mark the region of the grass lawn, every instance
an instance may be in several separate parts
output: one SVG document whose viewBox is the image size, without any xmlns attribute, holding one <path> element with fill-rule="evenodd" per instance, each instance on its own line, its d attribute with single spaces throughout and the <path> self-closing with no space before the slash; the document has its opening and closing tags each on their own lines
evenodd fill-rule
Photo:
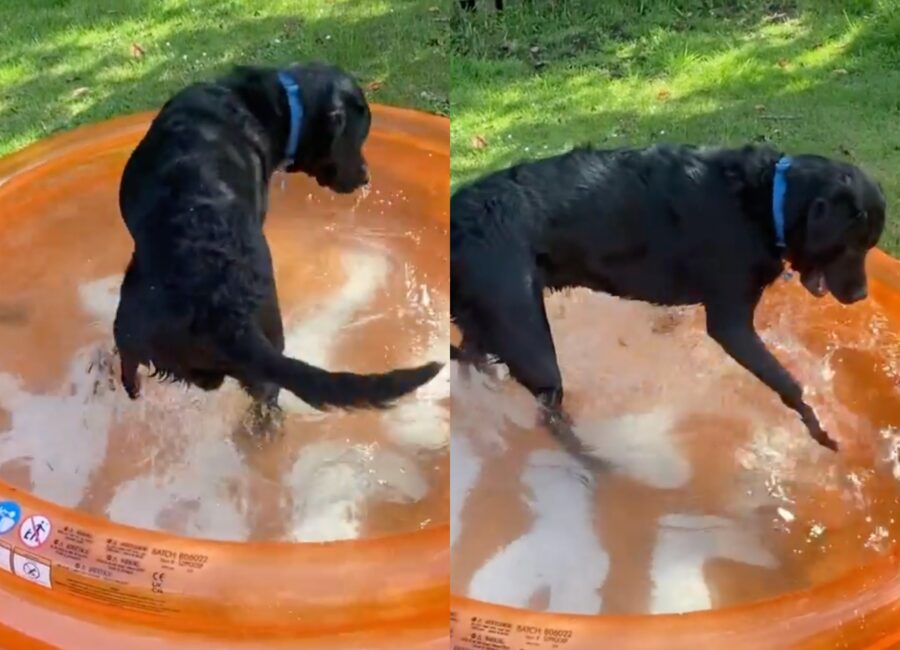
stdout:
<svg viewBox="0 0 900 650">
<path fill-rule="evenodd" d="M 429 0 L 0 0 L 0 156 L 53 132 L 121 114 L 159 107 L 173 92 L 189 82 L 214 76 L 239 63 L 275 65 L 311 59 L 325 59 L 353 71 L 368 86 L 370 100 L 446 114 L 449 108 L 448 31 L 449 4 Z"/>
<path fill-rule="evenodd" d="M 492 1 L 479 0 L 479 11 L 473 17 L 454 10 L 451 23 L 452 184 L 523 159 L 552 154 L 585 142 L 612 147 L 664 141 L 734 145 L 763 140 L 792 153 L 818 153 L 857 162 L 880 180 L 889 198 L 889 225 L 881 247 L 900 256 L 900 0 L 530 0 L 508 0 L 505 13 L 495 14 Z"/>
</svg>

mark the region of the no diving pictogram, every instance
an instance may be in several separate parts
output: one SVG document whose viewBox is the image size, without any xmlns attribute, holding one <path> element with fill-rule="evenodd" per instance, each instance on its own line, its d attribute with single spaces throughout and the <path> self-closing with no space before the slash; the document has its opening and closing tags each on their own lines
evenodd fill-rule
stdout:
<svg viewBox="0 0 900 650">
<path fill-rule="evenodd" d="M 38 580 L 41 576 L 41 572 L 37 565 L 32 562 L 25 562 L 23 565 L 23 571 L 24 575 L 32 580 Z"/>
<path fill-rule="evenodd" d="M 32 515 L 23 520 L 19 529 L 19 537 L 23 544 L 30 548 L 37 548 L 44 544 L 49 537 L 52 529 L 51 523 L 49 519 L 42 515 Z"/>
</svg>

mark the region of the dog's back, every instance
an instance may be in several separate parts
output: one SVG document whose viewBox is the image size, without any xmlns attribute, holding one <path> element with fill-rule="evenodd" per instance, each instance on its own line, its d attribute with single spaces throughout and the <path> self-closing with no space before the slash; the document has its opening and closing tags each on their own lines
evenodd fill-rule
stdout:
<svg viewBox="0 0 900 650">
<path fill-rule="evenodd" d="M 488 176 L 460 189 L 451 200 L 451 263 L 457 274 L 465 272 L 462 268 L 485 263 L 484 249 L 492 248 L 496 255 L 516 251 L 540 269 L 542 284 L 550 288 L 580 286 L 663 304 L 689 304 L 701 301 L 699 284 L 712 260 L 737 256 L 735 263 L 745 268 L 750 258 L 768 255 L 751 230 L 757 226 L 737 218 L 744 210 L 739 193 L 728 182 L 728 150 L 704 149 L 689 146 L 657 145 L 649 148 L 600 150 L 583 147 L 563 155 L 518 165 Z M 734 214 L 734 220 L 717 218 L 723 214 Z"/>
</svg>

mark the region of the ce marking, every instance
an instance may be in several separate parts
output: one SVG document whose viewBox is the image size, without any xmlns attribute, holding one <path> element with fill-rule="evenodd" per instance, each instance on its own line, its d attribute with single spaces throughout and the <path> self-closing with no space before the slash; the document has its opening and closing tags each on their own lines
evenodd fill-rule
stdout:
<svg viewBox="0 0 900 650">
<path fill-rule="evenodd" d="M 163 594 L 163 584 L 165 576 L 165 572 L 154 572 L 152 575 L 152 593 L 159 594 Z"/>
</svg>

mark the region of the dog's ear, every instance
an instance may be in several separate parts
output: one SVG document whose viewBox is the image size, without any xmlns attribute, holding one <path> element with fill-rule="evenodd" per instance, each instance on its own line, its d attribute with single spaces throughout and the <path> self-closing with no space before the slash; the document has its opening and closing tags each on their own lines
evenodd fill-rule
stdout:
<svg viewBox="0 0 900 650">
<path fill-rule="evenodd" d="M 832 252 L 841 247 L 849 229 L 864 227 L 868 218 L 868 214 L 853 187 L 853 179 L 848 175 L 842 174 L 831 185 L 830 191 L 815 198 L 808 209 L 806 221 L 806 248 L 810 254 L 822 254 Z"/>
<path fill-rule="evenodd" d="M 357 119 L 361 115 L 368 109 L 360 90 L 359 97 L 352 86 L 338 84 L 334 89 L 329 115 L 329 129 L 333 138 L 341 138 Z"/>
<path fill-rule="evenodd" d="M 833 247 L 835 238 L 835 226 L 833 222 L 831 204 L 826 198 L 818 197 L 813 201 L 808 210 L 806 222 L 806 246 L 807 252 L 814 255 L 824 253 Z"/>
<path fill-rule="evenodd" d="M 338 101 L 333 109 L 329 113 L 329 122 L 330 130 L 334 137 L 338 137 L 343 134 L 346 127 L 347 118 L 345 106 L 339 101 Z"/>
</svg>

